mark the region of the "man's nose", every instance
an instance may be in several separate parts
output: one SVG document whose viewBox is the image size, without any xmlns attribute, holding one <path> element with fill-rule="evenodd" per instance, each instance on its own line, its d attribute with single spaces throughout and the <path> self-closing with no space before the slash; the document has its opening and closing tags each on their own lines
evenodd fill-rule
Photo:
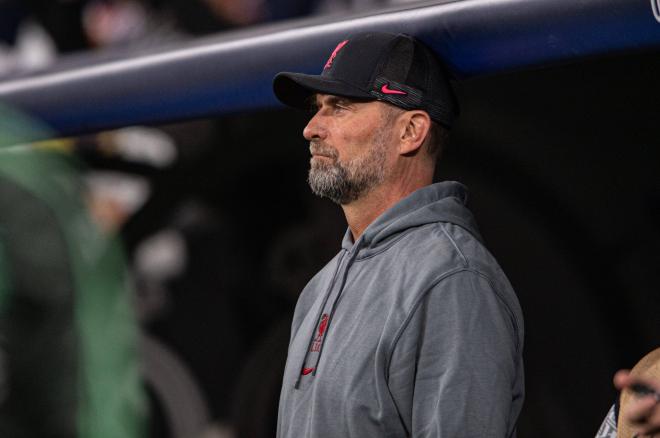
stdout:
<svg viewBox="0 0 660 438">
<path fill-rule="evenodd" d="M 326 135 L 326 131 L 317 112 L 310 120 L 306 126 L 303 131 L 303 135 L 306 140 L 310 141 L 314 139 L 325 139 Z"/>
</svg>

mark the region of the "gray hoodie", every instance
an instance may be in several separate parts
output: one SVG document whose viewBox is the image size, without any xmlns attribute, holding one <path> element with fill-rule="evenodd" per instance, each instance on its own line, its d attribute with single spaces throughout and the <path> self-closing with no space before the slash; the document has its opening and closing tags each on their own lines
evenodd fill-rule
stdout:
<svg viewBox="0 0 660 438">
<path fill-rule="evenodd" d="M 444 182 L 417 190 L 378 217 L 355 243 L 348 229 L 339 252 L 309 283 L 301 294 L 296 308 L 280 400 L 277 437 L 282 438 L 312 438 L 424 437 L 463 438 L 512 437 L 523 400 L 523 318 L 515 293 L 495 260 L 482 244 L 473 217 L 465 206 L 466 190 L 460 183 Z"/>
</svg>

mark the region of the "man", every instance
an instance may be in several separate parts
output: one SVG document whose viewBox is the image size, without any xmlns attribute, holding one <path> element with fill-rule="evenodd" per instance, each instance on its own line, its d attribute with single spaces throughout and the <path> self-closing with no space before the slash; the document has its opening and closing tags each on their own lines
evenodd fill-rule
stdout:
<svg viewBox="0 0 660 438">
<path fill-rule="evenodd" d="M 274 93 L 283 103 L 304 108 L 310 101 L 317 110 L 302 134 L 310 141 L 311 163 L 309 182 L 313 191 L 341 205 L 349 225 L 339 254 L 311 280 L 299 298 L 294 317 L 279 410 L 278 437 L 476 437 L 512 437 L 523 400 L 523 319 L 515 293 L 493 257 L 483 246 L 472 215 L 465 207 L 466 189 L 455 181 L 431 185 L 435 166 L 457 107 L 439 60 L 424 45 L 409 36 L 373 33 L 347 38 L 336 47 L 319 76 L 280 72 L 274 80 Z"/>
</svg>

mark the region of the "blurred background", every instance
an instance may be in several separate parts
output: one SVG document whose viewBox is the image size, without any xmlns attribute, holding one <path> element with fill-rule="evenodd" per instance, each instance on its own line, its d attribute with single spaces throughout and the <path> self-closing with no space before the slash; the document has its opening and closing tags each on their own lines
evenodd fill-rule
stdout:
<svg viewBox="0 0 660 438">
<path fill-rule="evenodd" d="M 94 236 L 104 242 L 118 240 L 122 255 L 111 258 L 127 279 L 112 292 L 130 311 L 117 311 L 117 322 L 133 328 L 127 336 L 102 338 L 108 350 L 125 351 L 126 381 L 132 384 L 133 436 L 185 438 L 273 437 L 291 316 L 298 295 L 308 280 L 338 251 L 346 225 L 340 208 L 311 194 L 307 186 L 308 150 L 301 133 L 309 115 L 281 108 L 160 126 L 134 127 L 38 145 L 39 163 L 44 150 L 70 161 L 65 173 L 81 190 L 52 196 L 76 196 L 80 201 L 70 206 L 95 225 Z M 616 396 L 610 380 L 617 369 L 632 367 L 643 355 L 660 345 L 660 145 L 658 139 L 660 57 L 643 51 L 456 82 L 462 115 L 451 136 L 451 147 L 438 166 L 437 180 L 454 179 L 469 185 L 471 204 L 489 248 L 497 257 L 518 293 L 526 319 L 526 403 L 519 422 L 519 437 L 593 437 Z M 67 57 L 128 48 L 156 47 L 222 31 L 296 17 L 364 10 L 393 2 L 357 0 L 0 0 L 0 78 L 38 70 Z M 5 329 L 0 360 L 0 424 L 32 401 L 11 397 L 15 350 L 20 353 L 33 334 Z M 84 282 L 78 282 L 73 296 L 63 295 L 57 309 L 62 336 L 51 341 L 65 345 L 74 359 L 75 335 L 66 330 L 78 314 L 67 309 L 84 294 Z M 49 435 L 32 433 L 16 422 L 7 436 L 73 437 L 73 417 L 52 428 Z M 53 391 L 67 392 L 67 366 L 76 374 L 82 366 L 73 359 L 48 364 L 45 371 L 65 382 Z M 50 316 L 53 303 L 34 293 L 25 307 Z M 83 254 L 90 238 L 65 232 Z M 7 218 L 2 231 L 21 226 L 19 218 Z M 36 181 L 43 175 L 36 166 L 23 164 Z M 43 397 L 44 389 L 27 377 L 33 393 Z M 62 215 L 56 227 L 66 228 L 72 219 Z M 138 368 L 139 380 L 131 380 L 131 362 Z M 106 252 L 100 251 L 96 267 L 106 264 Z M 6 209 L 16 206 L 5 196 Z M 37 402 L 45 410 L 51 400 Z M 43 241 L 26 241 L 33 248 Z M 13 321 L 6 317 L 1 330 Z"/>
</svg>

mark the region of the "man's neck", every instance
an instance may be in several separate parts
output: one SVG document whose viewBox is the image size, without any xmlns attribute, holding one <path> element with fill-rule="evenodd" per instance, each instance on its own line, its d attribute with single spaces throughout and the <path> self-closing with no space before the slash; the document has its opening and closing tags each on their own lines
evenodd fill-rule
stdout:
<svg viewBox="0 0 660 438">
<path fill-rule="evenodd" d="M 371 190 L 360 198 L 348 204 L 341 205 L 353 237 L 353 241 L 357 241 L 367 227 L 383 213 L 404 198 L 416 190 L 429 184 L 433 181 L 430 179 L 421 180 L 417 179 L 414 181 L 403 181 L 399 180 L 399 184 L 394 185 L 388 184 L 383 184 Z"/>
</svg>

